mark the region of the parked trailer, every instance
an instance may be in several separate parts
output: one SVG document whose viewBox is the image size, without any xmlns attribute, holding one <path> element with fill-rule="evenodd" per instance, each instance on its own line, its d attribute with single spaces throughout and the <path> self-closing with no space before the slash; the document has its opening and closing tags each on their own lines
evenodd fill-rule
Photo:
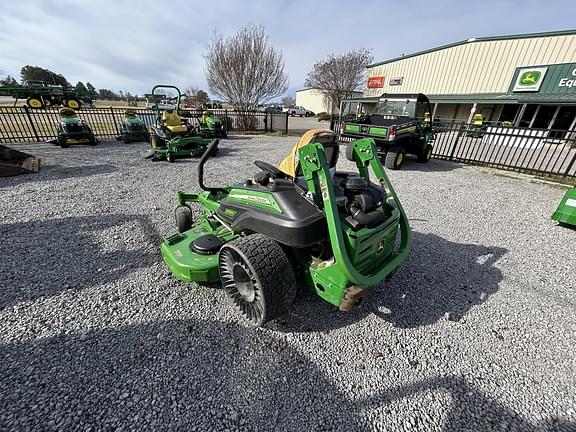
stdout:
<svg viewBox="0 0 576 432">
<path fill-rule="evenodd" d="M 26 99 L 27 106 L 34 109 L 40 109 L 49 106 L 58 106 L 62 105 L 76 110 L 81 108 L 83 103 L 92 105 L 92 99 L 85 94 L 77 92 L 75 89 L 58 85 L 49 85 L 40 81 L 28 81 L 22 86 L 15 87 L 13 86 L 0 86 L 0 95 L 12 96 L 15 100 L 14 107 L 20 99 Z"/>
</svg>

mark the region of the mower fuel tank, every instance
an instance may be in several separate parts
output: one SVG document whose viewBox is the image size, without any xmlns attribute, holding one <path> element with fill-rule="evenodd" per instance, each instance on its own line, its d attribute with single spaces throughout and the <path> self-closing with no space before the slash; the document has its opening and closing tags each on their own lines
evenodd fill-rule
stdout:
<svg viewBox="0 0 576 432">
<path fill-rule="evenodd" d="M 240 184 L 233 187 L 227 197 L 223 199 L 217 212 L 218 216 L 225 222 L 230 225 L 234 232 L 257 232 L 265 235 L 287 246 L 299 248 L 306 247 L 324 240 L 327 235 L 327 226 L 324 216 L 313 203 L 306 199 L 292 181 L 277 179 L 265 186 L 258 184 Z"/>
</svg>

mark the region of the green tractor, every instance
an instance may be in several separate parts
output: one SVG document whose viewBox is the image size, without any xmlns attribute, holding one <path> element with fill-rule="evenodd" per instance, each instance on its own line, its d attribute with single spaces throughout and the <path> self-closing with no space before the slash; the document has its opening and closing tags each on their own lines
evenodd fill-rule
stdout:
<svg viewBox="0 0 576 432">
<path fill-rule="evenodd" d="M 343 100 L 341 106 L 341 137 L 349 139 L 356 139 L 366 137 L 373 138 L 379 155 L 388 169 L 396 170 L 401 168 L 407 154 L 412 154 L 416 156 L 418 162 L 425 163 L 431 160 L 435 135 L 432 126 L 430 99 L 422 94 L 383 94 L 378 97 L 368 97 Z"/>
<path fill-rule="evenodd" d="M 210 140 L 197 136 L 197 130 L 180 116 L 180 108 L 181 92 L 177 87 L 169 85 L 155 85 L 152 90 L 152 98 L 157 116 L 156 124 L 151 127 L 150 140 L 152 149 L 146 157 L 150 158 L 154 161 L 163 160 L 173 162 L 178 158 L 201 156 L 208 147 Z M 157 90 L 162 88 L 175 90 L 178 94 L 176 106 L 176 110 L 170 109 L 162 110 L 158 105 L 158 98 L 159 94 Z M 217 147 L 213 147 L 212 155 L 217 154 Z"/>
<path fill-rule="evenodd" d="M 138 117 L 136 111 L 131 109 L 125 110 L 125 117 L 120 127 L 120 135 L 117 139 L 126 143 L 145 141 L 143 142 L 149 142 L 149 133 L 145 123 Z"/>
<path fill-rule="evenodd" d="M 198 120 L 199 124 L 197 130 L 198 130 L 198 134 L 204 138 L 227 138 L 227 131 L 220 118 L 213 114 L 208 111 L 204 111 L 202 115 Z"/>
<path fill-rule="evenodd" d="M 57 128 L 57 132 L 58 134 L 56 142 L 60 147 L 65 148 L 69 147 L 70 144 L 80 144 L 97 145 L 98 142 L 87 122 L 78 118 L 76 112 L 70 108 L 61 108 L 59 111 L 61 118 Z"/>
<path fill-rule="evenodd" d="M 467 137 L 477 138 L 481 138 L 485 135 L 487 128 L 487 124 L 485 124 L 483 115 L 482 113 L 478 113 L 473 116 L 471 125 L 467 125 L 466 134 Z"/>
<path fill-rule="evenodd" d="M 552 216 L 552 219 L 558 221 L 560 224 L 568 226 L 576 227 L 576 187 L 573 187 L 566 192 L 559 205 L 557 209 Z"/>
<path fill-rule="evenodd" d="M 161 246 L 163 259 L 176 279 L 201 283 L 212 283 L 220 281 L 235 307 L 250 323 L 258 326 L 283 314 L 295 300 L 301 282 L 323 299 L 344 311 L 348 311 L 362 299 L 368 288 L 383 281 L 406 259 L 411 245 L 411 233 L 407 217 L 378 158 L 373 138 L 359 139 L 347 145 L 346 157 L 356 163 L 359 173 L 335 171 L 339 150 L 337 136 L 330 130 L 317 129 L 306 132 L 278 168 L 261 161 L 253 162 L 262 171 L 252 178 L 231 186 L 206 187 L 203 177 L 204 166 L 217 142 L 213 141 L 201 159 L 198 168 L 199 184 L 204 192 L 196 193 L 178 192 L 175 216 L 178 232 L 165 238 Z M 203 208 L 200 216 L 194 221 L 190 203 L 197 203 Z"/>
</svg>

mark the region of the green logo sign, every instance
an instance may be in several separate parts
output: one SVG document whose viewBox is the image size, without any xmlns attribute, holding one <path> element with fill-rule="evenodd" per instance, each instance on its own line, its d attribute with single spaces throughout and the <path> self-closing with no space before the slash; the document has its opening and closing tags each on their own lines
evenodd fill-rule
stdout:
<svg viewBox="0 0 576 432">
<path fill-rule="evenodd" d="M 538 92 L 539 90 L 547 70 L 547 67 L 526 67 L 528 68 L 523 68 L 518 71 L 518 74 L 514 84 L 513 91 L 518 92 Z"/>
<path fill-rule="evenodd" d="M 539 71 L 528 71 L 523 73 L 522 73 L 519 79 L 519 85 L 526 86 L 532 86 L 536 84 L 537 84 L 541 77 L 541 72 Z"/>
</svg>

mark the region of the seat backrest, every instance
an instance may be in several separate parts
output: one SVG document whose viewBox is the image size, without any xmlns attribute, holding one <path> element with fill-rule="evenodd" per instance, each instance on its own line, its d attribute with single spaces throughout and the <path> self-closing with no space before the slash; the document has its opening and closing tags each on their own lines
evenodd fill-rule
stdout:
<svg viewBox="0 0 576 432">
<path fill-rule="evenodd" d="M 302 175 L 302 171 L 300 167 L 298 154 L 301 147 L 311 143 L 319 143 L 323 145 L 327 162 L 329 168 L 335 168 L 338 160 L 339 152 L 337 138 L 336 134 L 332 131 L 328 129 L 314 129 L 307 132 L 301 137 L 299 141 L 292 149 L 289 155 L 283 160 L 279 166 L 279 169 L 290 176 L 294 178 Z"/>
<path fill-rule="evenodd" d="M 180 117 L 175 110 L 167 110 L 163 112 L 162 117 L 163 120 L 167 127 L 168 126 L 179 126 L 183 123 Z"/>
</svg>

